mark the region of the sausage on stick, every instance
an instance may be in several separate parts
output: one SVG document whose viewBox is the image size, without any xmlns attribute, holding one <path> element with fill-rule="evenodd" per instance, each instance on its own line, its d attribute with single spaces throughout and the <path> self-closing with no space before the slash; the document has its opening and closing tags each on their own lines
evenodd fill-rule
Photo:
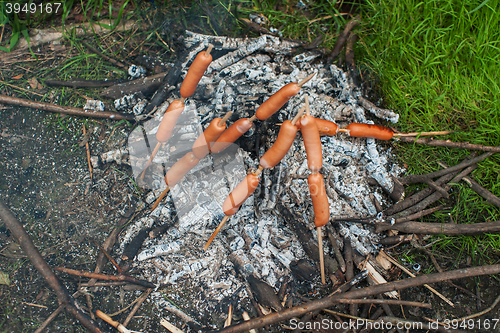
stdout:
<svg viewBox="0 0 500 333">
<path fill-rule="evenodd" d="M 187 98 L 193 95 L 198 84 L 212 60 L 212 56 L 210 53 L 214 45 L 209 44 L 206 51 L 201 51 L 193 61 L 184 79 L 180 89 L 180 93 L 183 98 Z"/>
<path fill-rule="evenodd" d="M 212 153 L 218 153 L 224 150 L 250 129 L 252 126 L 253 120 L 255 120 L 255 116 L 249 118 L 242 118 L 236 121 L 223 132 L 211 148 Z"/>
<path fill-rule="evenodd" d="M 163 191 L 150 210 L 153 211 L 167 194 L 171 187 L 175 186 L 200 160 L 196 157 L 192 151 L 186 154 L 171 167 L 168 171 L 165 177 L 165 181 L 167 185 L 166 189 Z"/>
<path fill-rule="evenodd" d="M 379 125 L 375 125 L 362 123 L 351 123 L 344 129 L 339 129 L 338 132 L 348 133 L 347 134 L 352 137 L 362 137 L 373 138 L 381 140 L 389 140 L 394 137 L 424 136 L 439 135 L 446 135 L 452 133 L 452 131 L 444 131 L 424 132 L 402 133 L 394 133 L 390 128 Z"/>
<path fill-rule="evenodd" d="M 209 125 L 201 135 L 197 139 L 194 143 L 192 150 L 195 155 L 198 159 L 201 159 L 207 155 L 211 147 L 224 131 L 226 128 L 226 122 L 228 118 L 233 114 L 230 110 L 222 119 L 217 117 L 213 119 Z"/>
<path fill-rule="evenodd" d="M 143 179 L 147 169 L 150 165 L 154 157 L 157 153 L 163 143 L 167 142 L 170 138 L 172 134 L 173 130 L 180 115 L 183 111 L 185 106 L 183 99 L 178 100 L 174 100 L 168 107 L 161 121 L 156 134 L 157 143 L 145 167 L 140 176 L 140 179 Z"/>
<path fill-rule="evenodd" d="M 276 140 L 269 150 L 267 150 L 260 160 L 260 164 L 263 168 L 268 169 L 272 168 L 278 164 L 281 161 L 288 151 L 293 143 L 298 129 L 296 125 L 301 116 L 305 109 L 306 108 L 302 108 L 292 121 L 286 120 L 282 125 L 279 132 L 278 136 Z"/>
<path fill-rule="evenodd" d="M 243 203 L 251 196 L 257 187 L 259 183 L 259 175 L 263 168 L 259 166 L 259 169 L 255 172 L 247 175 L 233 190 L 225 200 L 223 204 L 224 217 L 207 242 L 203 248 L 205 252 L 211 243 L 222 228 L 230 216 L 235 214 Z"/>
<path fill-rule="evenodd" d="M 269 118 L 285 104 L 292 97 L 299 93 L 301 87 L 306 83 L 313 78 L 316 73 L 313 73 L 298 83 L 290 83 L 286 85 L 279 90 L 260 105 L 256 112 L 256 117 L 260 120 L 264 120 Z"/>
<path fill-rule="evenodd" d="M 308 178 L 308 184 L 315 214 L 315 224 L 317 228 L 318 244 L 322 285 L 326 283 L 324 265 L 324 257 L 322 243 L 322 236 L 321 227 L 325 225 L 329 219 L 329 206 L 323 179 L 318 172 L 322 166 L 322 151 L 319 131 L 314 118 L 310 115 L 309 102 L 307 94 L 305 97 L 306 115 L 301 118 L 301 129 L 308 162 L 308 166 L 312 173 Z"/>
</svg>

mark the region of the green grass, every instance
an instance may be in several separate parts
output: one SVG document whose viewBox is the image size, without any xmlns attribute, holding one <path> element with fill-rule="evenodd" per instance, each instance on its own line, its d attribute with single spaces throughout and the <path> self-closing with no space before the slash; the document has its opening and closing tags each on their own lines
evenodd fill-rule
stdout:
<svg viewBox="0 0 500 333">
<path fill-rule="evenodd" d="M 367 1 L 363 9 L 365 24 L 356 49 L 359 63 L 367 68 L 378 77 L 378 90 L 385 100 L 386 105 L 400 113 L 401 117 L 398 127 L 402 132 L 440 130 L 456 130 L 448 139 L 487 145 L 500 145 L 500 3 L 496 2 L 440 0 L 422 2 L 416 1 L 399 2 L 396 6 L 392 1 Z M 443 160 L 450 164 L 455 164 L 469 153 L 462 150 L 398 144 L 397 152 L 401 160 L 408 164 L 408 171 L 413 174 L 428 172 L 439 168 L 434 161 Z M 498 208 L 488 204 L 466 186 L 460 186 L 453 197 L 451 216 L 458 223 L 480 222 L 498 220 L 500 216 Z M 498 237 L 491 235 L 479 237 L 442 237 L 441 250 L 454 249 L 474 256 L 483 252 L 478 250 L 488 248 L 498 250 L 500 246 Z M 473 174 L 476 180 L 495 194 L 500 197 L 500 158 L 496 155 L 480 164 Z M 438 222 L 449 217 L 437 214 Z"/>
</svg>

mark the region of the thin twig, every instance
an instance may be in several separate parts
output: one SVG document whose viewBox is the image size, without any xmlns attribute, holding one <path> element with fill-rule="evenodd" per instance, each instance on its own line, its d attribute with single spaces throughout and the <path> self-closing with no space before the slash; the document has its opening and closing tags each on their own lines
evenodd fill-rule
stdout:
<svg viewBox="0 0 500 333">
<path fill-rule="evenodd" d="M 422 182 L 425 182 L 425 180 L 434 178 L 439 177 L 452 172 L 460 170 L 475 164 L 489 157 L 495 153 L 489 152 L 481 155 L 477 157 L 467 160 L 465 160 L 458 164 L 454 166 L 441 170 L 430 173 L 423 175 L 412 175 L 404 177 L 399 179 L 402 184 L 410 184 Z"/>
<path fill-rule="evenodd" d="M 478 183 L 471 178 L 469 177 L 463 177 L 463 180 L 468 183 L 472 190 L 473 190 L 485 199 L 489 203 L 495 205 L 495 206 L 500 208 L 500 198 L 495 195 L 488 190 L 483 187 Z M 439 162 L 437 163 L 444 167 L 448 167 L 445 163 Z"/>
<path fill-rule="evenodd" d="M 128 115 L 110 111 L 90 112 L 86 112 L 79 108 L 67 106 L 63 106 L 42 102 L 33 101 L 9 96 L 4 95 L 0 94 L 0 103 L 17 105 L 27 107 L 53 112 L 72 115 L 85 117 L 98 118 L 104 118 L 116 120 L 133 120 L 136 118 L 132 115 Z"/>
<path fill-rule="evenodd" d="M 413 274 L 405 267 L 401 265 L 393 258 L 382 250 L 380 253 L 382 256 L 398 267 L 406 273 L 413 278 L 417 277 Z M 424 286 L 439 297 L 444 301 L 450 305 L 450 306 L 455 307 L 453 303 L 447 298 L 443 295 L 427 284 L 423 284 L 423 286 Z"/>
<path fill-rule="evenodd" d="M 149 288 L 137 299 L 137 301 L 133 308 L 123 323 L 124 326 L 126 327 L 131 320 L 142 304 L 147 298 L 149 296 L 153 289 Z"/>
<path fill-rule="evenodd" d="M 402 137 L 400 137 L 400 141 L 404 142 L 422 144 L 432 146 L 446 147 L 453 148 L 459 148 L 463 149 L 476 150 L 496 152 L 500 152 L 500 147 L 496 146 L 489 146 L 477 144 L 472 144 L 465 142 L 454 142 L 447 140 L 436 140 L 429 138 Z"/>
</svg>

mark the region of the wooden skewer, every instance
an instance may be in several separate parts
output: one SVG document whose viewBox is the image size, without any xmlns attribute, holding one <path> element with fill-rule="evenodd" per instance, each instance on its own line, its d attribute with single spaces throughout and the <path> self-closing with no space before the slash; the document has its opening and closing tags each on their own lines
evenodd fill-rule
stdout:
<svg viewBox="0 0 500 333">
<path fill-rule="evenodd" d="M 159 204 L 167 194 L 171 188 L 167 185 L 166 189 L 162 192 L 158 199 L 156 200 L 151 209 L 152 212 Z"/>
<path fill-rule="evenodd" d="M 306 83 L 312 79 L 316 74 L 317 73 L 314 73 L 308 76 L 298 83 L 298 86 L 301 87 Z"/>
<path fill-rule="evenodd" d="M 208 56 L 210 55 L 212 48 L 213 50 L 214 45 L 210 43 L 208 45 L 207 51 L 206 49 L 205 55 Z"/>
<path fill-rule="evenodd" d="M 162 142 L 158 142 L 155 147 L 145 167 L 140 176 L 141 181 L 144 178 L 145 174 L 146 171 L 151 164 L 153 159 L 162 145 Z"/>
<path fill-rule="evenodd" d="M 403 137 L 422 136 L 443 135 L 447 135 L 448 134 L 453 133 L 453 131 L 436 131 L 432 132 L 422 132 L 402 133 L 394 133 L 393 137 Z"/>
<path fill-rule="evenodd" d="M 305 110 L 305 106 L 303 106 L 299 111 L 295 117 L 294 117 L 292 121 L 292 125 L 295 125 L 300 118 L 304 112 Z M 281 126 L 281 122 L 280 124 L 276 124 Z"/>
<path fill-rule="evenodd" d="M 219 224 L 210 237 L 206 244 L 204 245 L 203 250 L 206 251 L 216 236 L 220 231 L 230 216 L 226 215 L 224 217 Z M 256 176 L 259 176 L 263 169 L 264 169 L 260 164 L 258 168 L 253 174 Z"/>
<path fill-rule="evenodd" d="M 216 236 L 220 231 L 228 219 L 230 217 L 227 215 L 225 215 L 221 222 L 220 222 L 218 226 L 212 234 L 211 236 L 203 248 L 204 251 L 206 251 Z"/>
<path fill-rule="evenodd" d="M 324 260 L 324 256 L 322 242 L 322 232 L 321 227 L 317 227 L 317 231 L 318 245 L 320 261 L 321 280 L 323 285 L 327 284 L 326 283 L 325 274 Z"/>
<path fill-rule="evenodd" d="M 219 121 L 218 126 L 220 126 L 224 125 L 229 118 L 230 118 L 233 113 L 234 112 L 230 111 L 228 112 L 227 112 L 223 118 Z"/>
<path fill-rule="evenodd" d="M 256 118 L 257 120 L 257 117 L 258 116 L 254 115 L 248 119 L 249 122 L 253 122 Z"/>
</svg>

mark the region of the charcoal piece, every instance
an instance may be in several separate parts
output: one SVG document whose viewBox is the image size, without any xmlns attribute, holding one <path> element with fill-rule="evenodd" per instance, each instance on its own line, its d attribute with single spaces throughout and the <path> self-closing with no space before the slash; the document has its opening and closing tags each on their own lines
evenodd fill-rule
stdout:
<svg viewBox="0 0 500 333">
<path fill-rule="evenodd" d="M 292 274 L 300 280 L 303 281 L 310 281 L 314 280 L 315 277 L 319 276 L 319 272 L 315 266 L 310 263 L 305 259 L 299 259 L 301 260 L 292 261 L 290 264 L 290 268 L 292 272 Z"/>
<path fill-rule="evenodd" d="M 149 228 L 141 230 L 136 236 L 135 235 L 132 239 L 126 246 L 124 251 L 122 255 L 122 260 L 127 261 L 127 260 L 131 260 L 136 256 L 144 241 L 148 235 L 149 231 Z"/>
<path fill-rule="evenodd" d="M 247 276 L 247 282 L 248 282 L 253 293 L 256 298 L 257 302 L 265 306 L 272 308 L 277 311 L 282 310 L 282 306 L 279 300 L 277 295 L 275 293 L 273 288 L 266 283 L 256 278 L 252 275 Z"/>
</svg>

